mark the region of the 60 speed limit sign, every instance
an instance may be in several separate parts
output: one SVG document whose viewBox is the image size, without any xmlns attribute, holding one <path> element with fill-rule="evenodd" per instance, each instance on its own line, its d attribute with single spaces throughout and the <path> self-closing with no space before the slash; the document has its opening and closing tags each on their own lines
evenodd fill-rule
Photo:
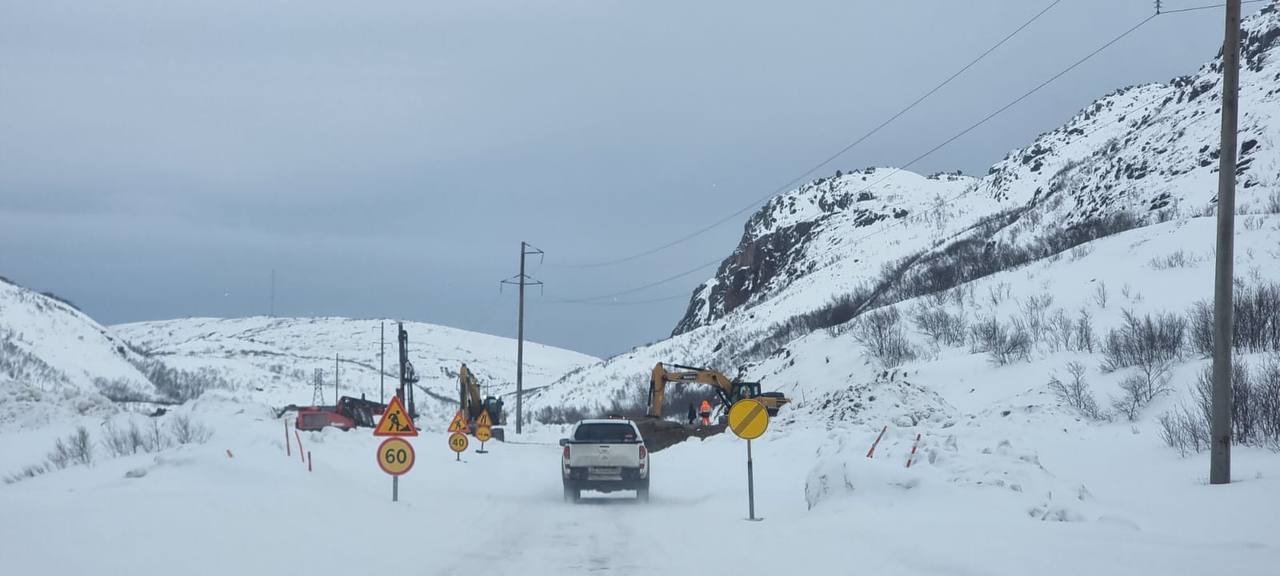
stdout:
<svg viewBox="0 0 1280 576">
<path fill-rule="evenodd" d="M 383 471 L 394 476 L 404 475 L 414 466 L 415 454 L 412 445 L 407 441 L 401 438 L 393 437 L 382 442 L 378 449 L 377 456 L 378 462 Z"/>
</svg>

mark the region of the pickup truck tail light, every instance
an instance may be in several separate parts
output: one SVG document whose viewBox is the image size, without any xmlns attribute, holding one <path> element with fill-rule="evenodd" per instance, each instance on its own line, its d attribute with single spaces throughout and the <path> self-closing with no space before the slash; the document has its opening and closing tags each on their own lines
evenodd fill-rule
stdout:
<svg viewBox="0 0 1280 576">
<path fill-rule="evenodd" d="M 642 443 L 639 447 L 639 458 L 640 462 L 639 467 L 642 471 L 646 467 L 647 449 Z"/>
<path fill-rule="evenodd" d="M 570 446 L 566 444 L 563 448 L 563 458 L 566 462 L 570 459 Z"/>
</svg>

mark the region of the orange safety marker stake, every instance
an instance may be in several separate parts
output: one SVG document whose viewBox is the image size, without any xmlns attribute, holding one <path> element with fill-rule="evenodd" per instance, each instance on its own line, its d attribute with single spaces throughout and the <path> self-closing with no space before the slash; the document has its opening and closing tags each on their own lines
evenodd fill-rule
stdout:
<svg viewBox="0 0 1280 576">
<path fill-rule="evenodd" d="M 910 468 L 914 459 L 915 454 L 916 454 L 919 442 L 921 438 L 921 434 L 919 432 L 917 435 L 910 454 L 906 464 L 906 468 Z"/>
<path fill-rule="evenodd" d="M 885 425 L 875 441 L 873 443 L 868 452 L 866 456 L 868 459 L 873 458 L 874 452 L 880 441 L 887 430 L 888 425 Z"/>
</svg>

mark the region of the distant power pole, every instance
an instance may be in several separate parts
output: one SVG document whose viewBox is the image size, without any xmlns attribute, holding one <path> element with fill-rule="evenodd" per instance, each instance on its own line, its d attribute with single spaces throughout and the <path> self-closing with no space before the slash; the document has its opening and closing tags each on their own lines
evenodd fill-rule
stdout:
<svg viewBox="0 0 1280 576">
<path fill-rule="evenodd" d="M 386 404 L 385 397 L 385 322 L 381 322 L 380 325 L 380 401 L 381 404 Z"/>
<path fill-rule="evenodd" d="M 335 401 L 335 405 L 337 405 L 339 396 L 339 355 L 335 352 L 335 396 L 334 394 Z"/>
<path fill-rule="evenodd" d="M 274 307 L 276 284 L 276 272 L 274 268 L 271 270 L 270 281 L 270 291 L 269 314 L 270 318 L 275 316 Z"/>
<path fill-rule="evenodd" d="M 315 406 L 319 406 L 323 405 L 323 370 L 318 368 L 313 371 L 313 400 L 312 404 Z"/>
<path fill-rule="evenodd" d="M 1216 261 L 1213 378 L 1210 439 L 1211 453 L 1210 484 L 1230 484 L 1231 415 L 1232 405 L 1233 270 L 1235 190 L 1235 174 L 1237 162 L 1237 143 L 1241 0 L 1227 0 L 1226 5 L 1226 27 L 1223 48 L 1223 104 L 1221 110 L 1221 130 Z"/>
<path fill-rule="evenodd" d="M 530 255 L 544 255 L 543 251 L 522 241 L 520 252 L 520 272 L 516 277 L 502 281 L 502 284 L 517 284 L 519 288 L 517 362 L 516 395 L 516 433 L 520 434 L 522 430 L 522 400 L 523 388 L 522 381 L 523 359 L 524 313 L 525 289 L 526 285 L 533 285 L 542 286 L 543 283 L 529 277 L 526 273 L 526 257 Z"/>
</svg>

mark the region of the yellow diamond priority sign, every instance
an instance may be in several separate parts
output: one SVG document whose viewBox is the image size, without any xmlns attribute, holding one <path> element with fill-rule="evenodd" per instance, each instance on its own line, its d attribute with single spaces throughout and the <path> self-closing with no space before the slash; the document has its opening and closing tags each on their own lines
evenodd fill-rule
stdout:
<svg viewBox="0 0 1280 576">
<path fill-rule="evenodd" d="M 728 424 L 732 431 L 741 438 L 749 440 L 760 437 L 768 428 L 769 418 L 766 408 L 762 403 L 754 399 L 743 399 L 733 404 L 728 415 Z"/>
</svg>

